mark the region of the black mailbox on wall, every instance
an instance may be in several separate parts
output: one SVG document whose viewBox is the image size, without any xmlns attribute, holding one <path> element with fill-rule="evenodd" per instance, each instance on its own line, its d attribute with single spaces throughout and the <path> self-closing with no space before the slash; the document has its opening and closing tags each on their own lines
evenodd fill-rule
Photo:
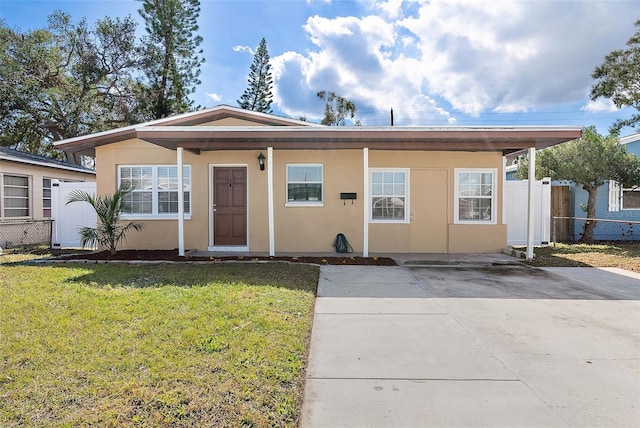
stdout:
<svg viewBox="0 0 640 428">
<path fill-rule="evenodd" d="M 340 199 L 344 201 L 345 205 L 346 204 L 346 200 L 351 200 L 353 205 L 353 200 L 357 199 L 357 193 L 353 192 L 353 193 L 346 192 L 342 192 L 341 194 L 340 192 Z"/>
</svg>

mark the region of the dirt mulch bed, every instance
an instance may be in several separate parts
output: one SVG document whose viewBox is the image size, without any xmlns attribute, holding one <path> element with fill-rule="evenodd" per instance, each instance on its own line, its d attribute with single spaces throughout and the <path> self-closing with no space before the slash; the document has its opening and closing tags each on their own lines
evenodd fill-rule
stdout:
<svg viewBox="0 0 640 428">
<path fill-rule="evenodd" d="M 57 257 L 58 260 L 133 261 L 161 261 L 184 262 L 219 262 L 226 261 L 253 262 L 279 261 L 299 263 L 310 263 L 322 265 L 361 265 L 384 266 L 397 266 L 396 262 L 392 258 L 378 257 L 358 257 L 345 254 L 344 256 L 314 257 L 303 256 L 299 257 L 265 256 L 225 256 L 221 257 L 215 256 L 208 257 L 196 256 L 179 256 L 177 250 L 121 250 L 112 255 L 106 251 L 70 255 Z"/>
</svg>

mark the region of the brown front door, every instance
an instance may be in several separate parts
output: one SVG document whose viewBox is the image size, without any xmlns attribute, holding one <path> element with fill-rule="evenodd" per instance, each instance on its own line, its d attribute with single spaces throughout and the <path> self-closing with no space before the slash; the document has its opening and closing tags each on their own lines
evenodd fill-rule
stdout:
<svg viewBox="0 0 640 428">
<path fill-rule="evenodd" d="M 213 177 L 214 209 L 214 246 L 242 246 L 247 245 L 247 193 L 246 178 L 247 172 L 245 167 L 214 167 Z"/>
</svg>

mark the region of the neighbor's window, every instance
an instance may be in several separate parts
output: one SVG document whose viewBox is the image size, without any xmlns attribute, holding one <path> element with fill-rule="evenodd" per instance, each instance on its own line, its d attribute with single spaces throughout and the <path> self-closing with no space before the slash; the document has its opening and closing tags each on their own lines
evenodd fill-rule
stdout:
<svg viewBox="0 0 640 428">
<path fill-rule="evenodd" d="M 381 169 L 379 170 L 371 170 L 370 176 L 371 196 L 371 221 L 378 222 L 408 222 L 408 170 Z"/>
<path fill-rule="evenodd" d="M 287 204 L 322 205 L 323 199 L 323 165 L 319 164 L 287 164 Z"/>
<path fill-rule="evenodd" d="M 51 196 L 52 180 L 48 178 L 43 178 L 43 218 L 50 218 L 52 213 Z"/>
<path fill-rule="evenodd" d="M 4 175 L 3 180 L 4 204 L 4 217 L 29 217 L 29 178 L 26 176 L 22 176 Z"/>
<path fill-rule="evenodd" d="M 495 207 L 496 199 L 496 182 L 495 178 L 497 173 L 496 169 L 484 170 L 477 169 L 465 170 L 456 169 L 455 184 L 456 199 L 455 200 L 455 219 L 456 223 L 496 223 Z"/>
<path fill-rule="evenodd" d="M 622 209 L 640 209 L 640 187 L 634 188 L 623 188 L 622 193 Z"/>
<path fill-rule="evenodd" d="M 133 189 L 124 199 L 129 209 L 125 214 L 129 214 L 141 216 L 160 216 L 167 215 L 172 216 L 178 213 L 178 181 L 176 165 L 164 165 L 152 166 L 147 165 L 143 166 L 119 166 L 119 180 L 118 185 L 127 184 Z M 185 165 L 183 171 L 184 207 L 185 214 L 190 214 L 190 195 L 191 181 L 190 166 Z"/>
</svg>

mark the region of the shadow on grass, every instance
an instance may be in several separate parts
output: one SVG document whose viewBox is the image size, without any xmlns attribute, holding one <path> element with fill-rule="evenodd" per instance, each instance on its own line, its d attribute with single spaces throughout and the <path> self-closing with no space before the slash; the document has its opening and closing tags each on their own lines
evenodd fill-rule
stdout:
<svg viewBox="0 0 640 428">
<path fill-rule="evenodd" d="M 9 268 L 18 268 L 26 266 L 48 269 L 52 272 L 66 269 L 78 270 L 78 275 L 65 273 L 67 283 L 75 283 L 100 287 L 122 287 L 143 288 L 168 286 L 187 287 L 205 286 L 211 284 L 237 284 L 275 287 L 316 293 L 319 275 L 319 266 L 315 265 L 283 263 L 279 262 L 259 263 L 223 263 L 191 264 L 187 263 L 165 264 L 127 264 L 117 263 L 99 264 L 77 263 L 52 264 L 39 262 L 37 257 L 19 254 L 0 256 L 0 264 L 10 277 Z M 59 277 L 59 275 L 42 273 L 43 277 Z"/>
<path fill-rule="evenodd" d="M 552 254 L 540 254 L 536 252 L 535 259 L 534 261 L 530 261 L 524 262 L 532 266 L 539 267 L 593 267 L 593 265 L 580 261 Z"/>
<path fill-rule="evenodd" d="M 319 276 L 319 267 L 315 266 L 278 263 L 208 264 L 204 265 L 176 264 L 133 265 L 129 264 L 102 264 L 94 265 L 69 263 L 59 267 L 72 267 L 91 271 L 78 276 L 69 278 L 67 282 L 98 286 L 143 288 L 168 286 L 187 287 L 205 286 L 211 284 L 237 284 L 261 286 L 266 286 L 311 292 L 315 294 Z"/>
</svg>

